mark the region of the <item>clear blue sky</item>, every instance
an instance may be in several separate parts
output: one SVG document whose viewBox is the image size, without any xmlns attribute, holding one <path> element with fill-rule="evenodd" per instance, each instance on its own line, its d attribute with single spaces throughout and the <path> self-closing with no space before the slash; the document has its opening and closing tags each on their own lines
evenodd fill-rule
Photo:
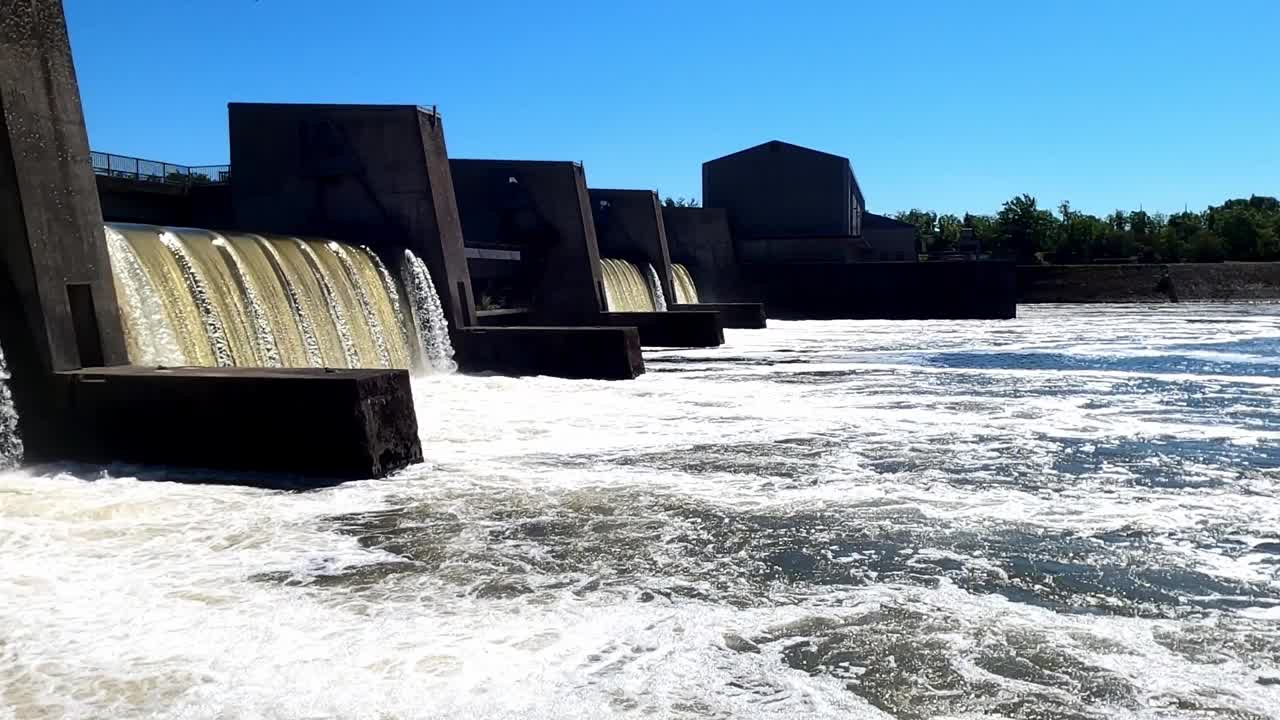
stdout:
<svg viewBox="0 0 1280 720">
<path fill-rule="evenodd" d="M 452 157 L 582 160 L 592 187 L 651 187 L 667 195 L 699 195 L 701 162 L 775 137 L 851 157 L 871 211 L 890 212 L 915 206 L 943 211 L 993 211 L 1014 193 L 1030 192 L 1050 207 L 1067 198 L 1084 211 L 1200 209 L 1228 197 L 1280 193 L 1280 3 L 1275 0 L 1185 1 L 966 2 L 902 0 L 867 2 L 633 2 L 334 0 L 64 0 L 92 146 L 96 149 L 188 164 L 215 164 L 227 161 L 226 102 L 236 101 L 438 104 Z"/>
</svg>

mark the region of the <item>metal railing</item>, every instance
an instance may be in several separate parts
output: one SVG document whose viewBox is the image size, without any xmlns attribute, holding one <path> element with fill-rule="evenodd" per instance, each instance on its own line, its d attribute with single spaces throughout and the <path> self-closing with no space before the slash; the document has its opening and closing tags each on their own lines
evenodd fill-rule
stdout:
<svg viewBox="0 0 1280 720">
<path fill-rule="evenodd" d="M 181 185 L 208 184 L 224 184 L 230 182 L 230 165 L 187 166 L 93 151 L 91 157 L 94 174 L 142 181 Z"/>
</svg>

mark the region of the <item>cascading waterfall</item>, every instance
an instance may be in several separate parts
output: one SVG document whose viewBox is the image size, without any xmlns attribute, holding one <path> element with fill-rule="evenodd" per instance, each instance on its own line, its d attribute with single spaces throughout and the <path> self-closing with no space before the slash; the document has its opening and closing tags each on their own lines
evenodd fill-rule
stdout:
<svg viewBox="0 0 1280 720">
<path fill-rule="evenodd" d="M 0 470 L 15 466 L 22 458 L 23 447 L 18 431 L 18 418 L 9 387 L 9 375 L 2 347 L 0 349 Z"/>
<path fill-rule="evenodd" d="M 339 261 L 346 275 L 354 290 L 365 321 L 371 327 L 381 322 L 366 289 L 361 283 L 361 279 L 352 259 L 348 256 L 344 248 L 336 242 L 328 242 L 327 247 Z M 391 366 L 391 361 L 390 351 L 387 345 L 387 339 L 382 333 L 374 333 L 371 338 L 382 366 Z"/>
<path fill-rule="evenodd" d="M 203 324 L 209 342 L 215 366 L 234 366 L 235 361 L 221 318 L 210 298 L 207 282 L 197 268 L 193 259 L 178 236 L 169 231 L 162 231 L 159 235 L 161 244 L 171 253 L 181 275 L 181 279 L 195 304 L 200 322 Z"/>
<path fill-rule="evenodd" d="M 423 331 L 419 333 L 411 312 L 405 312 L 402 290 L 377 255 L 367 247 L 306 238 L 230 233 L 110 223 L 105 229 L 130 360 L 138 365 L 253 367 L 409 368 L 417 354 L 432 371 L 454 368 L 443 310 L 424 265 L 419 268 L 431 293 L 411 291 L 415 309 L 421 297 Z"/>
<path fill-rule="evenodd" d="M 648 267 L 651 290 L 656 310 L 665 312 L 668 308 L 659 275 L 655 267 L 651 263 Z"/>
<path fill-rule="evenodd" d="M 106 227 L 105 232 L 114 271 L 117 302 L 124 319 L 123 324 L 130 358 L 136 363 L 142 365 L 172 366 L 183 365 L 187 362 L 176 332 L 163 304 L 155 301 L 159 294 L 132 247 L 122 234 L 112 227 Z"/>
<path fill-rule="evenodd" d="M 636 266 L 625 260 L 605 258 L 601 260 L 607 308 L 611 312 L 651 312 L 655 310 L 655 303 L 647 283 Z"/>
<path fill-rule="evenodd" d="M 672 268 L 676 304 L 697 304 L 699 300 L 696 286 L 691 275 L 686 267 L 681 264 L 673 263 Z"/>
<path fill-rule="evenodd" d="M 313 248 L 306 242 L 300 239 L 294 238 L 297 247 L 301 252 L 319 285 L 325 305 L 329 310 L 345 359 L 347 367 L 360 367 L 360 356 L 353 333 L 353 329 L 348 320 L 350 305 L 342 303 L 345 297 L 340 297 L 334 279 Z"/>
<path fill-rule="evenodd" d="M 244 261 L 236 250 L 226 238 L 219 235 L 213 241 L 213 245 L 225 254 L 238 273 L 237 285 L 242 295 L 243 303 L 251 319 L 259 358 L 266 367 L 280 367 L 282 362 L 271 323 L 267 316 L 265 304 L 259 296 Z"/>
<path fill-rule="evenodd" d="M 449 336 L 447 322 L 439 297 L 427 267 L 416 255 L 406 248 L 404 267 L 404 284 L 410 300 L 410 308 L 420 345 L 420 369 L 432 371 L 451 371 L 457 368 L 453 360 L 454 351 Z"/>
</svg>

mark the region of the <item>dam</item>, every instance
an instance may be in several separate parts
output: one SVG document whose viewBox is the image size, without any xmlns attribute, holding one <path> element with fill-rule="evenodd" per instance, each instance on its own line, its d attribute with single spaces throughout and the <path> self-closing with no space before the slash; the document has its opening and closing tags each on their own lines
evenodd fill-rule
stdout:
<svg viewBox="0 0 1280 720">
<path fill-rule="evenodd" d="M 165 462 L 199 467 L 292 472 L 306 476 L 379 477 L 423 459 L 409 377 L 453 372 L 600 380 L 633 380 L 646 370 L 641 348 L 718 348 L 726 342 L 725 329 L 764 329 L 767 303 L 781 318 L 932 317 L 1011 317 L 1002 265 L 810 263 L 790 236 L 782 246 L 765 226 L 790 210 L 748 197 L 765 185 L 726 182 L 733 169 L 703 175 L 730 210 L 663 208 L 654 190 L 590 188 L 582 164 L 573 161 L 463 160 L 448 157 L 442 115 L 435 106 L 398 105 L 228 103 L 229 164 L 199 169 L 90 152 L 61 3 L 36 0 L 0 28 L 0 89 L 5 121 L 0 157 L 0 201 L 5 208 L 0 262 L 0 343 L 7 355 L 3 453 L 12 458 L 21 444 L 27 460 Z M 193 441 L 230 425 L 262 427 L 224 448 Z M 827 248 L 854 247 L 862 195 L 856 191 L 855 222 Z M 780 248 L 806 261 L 763 265 Z M 930 293 L 903 293 L 928 278 Z"/>
</svg>

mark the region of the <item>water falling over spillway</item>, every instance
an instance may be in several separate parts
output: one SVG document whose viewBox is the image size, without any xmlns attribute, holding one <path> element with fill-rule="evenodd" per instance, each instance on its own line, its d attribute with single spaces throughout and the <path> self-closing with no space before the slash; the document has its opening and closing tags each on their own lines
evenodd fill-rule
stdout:
<svg viewBox="0 0 1280 720">
<path fill-rule="evenodd" d="M 668 308 L 659 275 L 654 266 L 651 263 L 648 267 L 651 290 L 656 310 L 665 312 Z"/>
<path fill-rule="evenodd" d="M 601 260 L 607 307 L 609 312 L 655 312 L 655 302 L 647 283 L 636 266 L 625 260 L 605 258 Z"/>
<path fill-rule="evenodd" d="M 419 369 L 439 372 L 457 369 L 453 359 L 454 352 L 448 332 L 447 322 L 440 299 L 426 265 L 410 251 L 406 249 L 404 269 L 405 276 L 404 283 L 410 299 L 410 309 L 420 345 Z"/>
<path fill-rule="evenodd" d="M 686 267 L 678 263 L 673 263 L 672 268 L 676 304 L 697 304 L 699 300 L 696 286 L 691 275 Z"/>
<path fill-rule="evenodd" d="M 23 448 L 21 439 L 18 433 L 18 419 L 9 386 L 10 378 L 2 347 L 0 350 L 0 470 L 15 466 L 21 460 Z"/>
<path fill-rule="evenodd" d="M 112 223 L 105 230 L 131 363 L 140 365 L 258 367 L 409 368 L 416 354 L 444 359 L 426 363 L 433 370 L 452 369 L 447 325 L 433 288 L 435 315 L 420 325 L 431 337 L 422 339 L 404 307 L 403 292 L 379 257 L 367 247 L 316 239 Z M 418 346 L 431 346 L 433 353 L 418 353 Z"/>
</svg>

